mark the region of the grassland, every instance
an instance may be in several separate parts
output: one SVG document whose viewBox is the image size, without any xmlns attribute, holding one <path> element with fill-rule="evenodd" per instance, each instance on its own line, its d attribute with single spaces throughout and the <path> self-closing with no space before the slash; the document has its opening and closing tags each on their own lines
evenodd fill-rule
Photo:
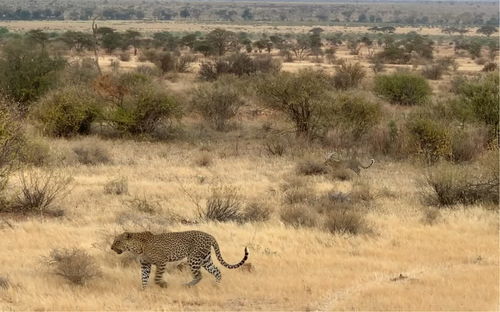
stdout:
<svg viewBox="0 0 500 312">
<path fill-rule="evenodd" d="M 130 142 L 117 140 L 101 142 L 98 138 L 50 141 L 51 149 L 64 161 L 56 168 L 46 170 L 61 170 L 74 176 L 72 192 L 58 204 L 67 212 L 63 218 L 21 218 L 8 221 L 11 226 L 2 225 L 0 273 L 11 281 L 13 287 L 0 291 L 0 310 L 207 310 L 211 309 L 242 310 L 493 310 L 498 308 L 499 293 L 498 214 L 478 206 L 443 211 L 434 226 L 423 222 L 425 207 L 420 200 L 423 169 L 411 163 L 380 162 L 357 178 L 368 183 L 374 199 L 367 209 L 371 233 L 359 236 L 332 235 L 318 229 L 297 229 L 283 225 L 277 216 L 282 205 L 281 184 L 295 174 L 295 161 L 305 152 L 322 157 L 319 151 L 301 151 L 283 158 L 268 157 L 250 134 L 259 131 L 247 125 L 238 130 L 238 144 L 216 140 L 209 144 L 214 165 L 200 168 L 194 164 L 204 144 Z M 218 240 L 226 261 L 236 262 L 242 255 L 244 245 L 249 247 L 252 271 L 223 269 L 223 281 L 219 286 L 208 276 L 195 288 L 184 288 L 181 284 L 191 278 L 187 272 L 179 272 L 173 266 L 167 275 L 168 289 L 151 286 L 145 291 L 140 290 L 138 263 L 127 264 L 109 248 L 113 236 L 125 229 L 141 231 L 146 228 L 157 232 L 197 229 L 212 233 Z M 264 200 L 271 205 L 273 213 L 270 222 L 240 225 L 233 223 L 204 223 L 197 225 L 184 225 L 169 222 L 164 216 L 171 211 L 190 219 L 196 215 L 196 208 L 182 188 L 203 200 L 209 196 L 210 186 L 218 183 L 237 187 L 245 201 Z M 85 249 L 96 259 L 103 272 L 102 277 L 83 286 L 72 286 L 59 276 L 52 274 L 40 261 L 52 248 L 75 248 Z M 110 152 L 112 163 L 98 166 L 84 166 L 75 161 L 72 148 L 82 144 L 104 144 Z M 321 177 L 304 177 L 317 195 L 333 190 L 349 190 L 354 182 L 340 182 Z M 161 210 L 152 216 L 130 208 L 125 203 L 134 196 L 144 197 L 161 202 Z M 103 192 L 104 183 L 119 176 L 127 178 L 129 186 L 129 195 L 110 195 Z M 258 128 L 259 122 L 248 122 Z"/>
</svg>

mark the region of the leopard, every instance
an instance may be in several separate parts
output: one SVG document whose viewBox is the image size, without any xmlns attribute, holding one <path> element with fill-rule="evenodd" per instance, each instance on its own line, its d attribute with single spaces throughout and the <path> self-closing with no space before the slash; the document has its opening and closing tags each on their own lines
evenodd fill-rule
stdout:
<svg viewBox="0 0 500 312">
<path fill-rule="evenodd" d="M 367 169 L 371 167 L 375 162 L 375 160 L 374 159 L 370 159 L 370 164 L 365 166 L 356 158 L 344 159 L 343 160 L 339 158 L 338 154 L 334 152 L 333 152 L 329 154 L 328 154 L 324 164 L 332 168 L 346 168 L 350 169 L 356 173 L 358 176 L 360 173 L 362 168 L 363 169 Z"/>
<path fill-rule="evenodd" d="M 215 266 L 211 259 L 211 248 L 213 247 L 216 256 L 219 262 L 225 267 L 229 269 L 235 269 L 243 265 L 247 260 L 249 255 L 248 248 L 245 246 L 243 259 L 238 264 L 229 264 L 223 259 L 216 239 L 211 235 L 202 231 L 190 230 L 192 231 L 175 232 L 171 232 L 156 234 L 148 231 L 140 232 L 125 232 L 116 236 L 110 248 L 118 254 L 128 251 L 138 256 L 141 267 L 141 273 L 142 289 L 146 288 L 150 276 L 152 265 L 156 265 L 156 270 L 154 280 L 157 285 L 163 288 L 167 287 L 167 283 L 163 279 L 163 275 L 165 271 L 167 263 L 182 260 L 187 258 L 187 263 L 190 268 L 193 278 L 192 280 L 184 285 L 190 287 L 194 286 L 202 280 L 201 268 L 203 268 L 215 277 L 216 282 L 219 283 L 222 277 L 220 270 Z"/>
</svg>

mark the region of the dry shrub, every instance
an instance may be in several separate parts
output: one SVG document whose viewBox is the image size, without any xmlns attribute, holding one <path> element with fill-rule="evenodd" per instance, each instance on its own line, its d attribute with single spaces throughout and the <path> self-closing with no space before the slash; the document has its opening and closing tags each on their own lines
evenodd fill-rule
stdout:
<svg viewBox="0 0 500 312">
<path fill-rule="evenodd" d="M 488 134 L 486 129 L 482 129 L 472 129 L 468 131 L 461 130 L 454 133 L 452 137 L 451 147 L 452 149 L 452 158 L 454 162 L 461 162 L 472 161 L 478 158 L 483 152 L 487 144 L 487 140 Z"/>
<path fill-rule="evenodd" d="M 211 154 L 205 152 L 198 155 L 197 156 L 195 160 L 195 164 L 198 166 L 203 167 L 207 167 L 211 166 L 213 162 Z"/>
<path fill-rule="evenodd" d="M 280 211 L 280 218 L 283 223 L 295 227 L 314 227 L 318 224 L 317 215 L 309 206 L 303 205 L 292 205 L 283 207 Z"/>
<path fill-rule="evenodd" d="M 438 64 L 429 64 L 431 65 L 427 65 L 422 69 L 421 74 L 426 78 L 432 80 L 437 80 L 441 79 L 442 76 L 445 71 L 445 69 L 442 65 Z"/>
<path fill-rule="evenodd" d="M 18 155 L 20 161 L 25 164 L 34 166 L 39 167 L 47 165 L 51 162 L 52 158 L 49 145 L 44 139 L 37 137 L 26 137 L 24 143 Z"/>
<path fill-rule="evenodd" d="M 274 156 L 282 156 L 286 153 L 287 149 L 288 142 L 284 139 L 280 137 L 272 137 L 268 139 L 267 139 L 263 144 L 266 151 L 269 155 Z"/>
<path fill-rule="evenodd" d="M 493 62 L 489 62 L 485 64 L 482 69 L 483 72 L 493 72 L 497 70 L 498 69 L 498 65 L 495 63 Z"/>
<path fill-rule="evenodd" d="M 313 161 L 315 160 L 304 160 L 298 163 L 296 168 L 297 174 L 304 175 L 319 175 L 326 174 L 328 171 L 327 167 L 325 166 L 323 162 Z"/>
<path fill-rule="evenodd" d="M 335 234 L 350 234 L 355 235 L 359 234 L 364 233 L 367 229 L 363 216 L 358 212 L 342 209 L 335 209 L 328 214 L 325 221 L 324 226 L 330 233 Z"/>
<path fill-rule="evenodd" d="M 261 222 L 269 220 L 271 213 L 271 209 L 266 203 L 260 202 L 251 202 L 246 205 L 243 211 L 242 218 L 241 222 Z"/>
<path fill-rule="evenodd" d="M 104 192 L 107 194 L 119 195 L 128 194 L 128 182 L 127 178 L 123 177 L 118 177 L 107 182 L 104 186 Z"/>
<path fill-rule="evenodd" d="M 283 192 L 283 203 L 291 205 L 308 202 L 314 197 L 314 192 L 311 187 L 306 184 L 304 180 L 297 177 L 298 178 L 291 178 L 281 185 L 281 188 Z"/>
<path fill-rule="evenodd" d="M 9 288 L 11 284 L 8 278 L 3 276 L 0 276 L 0 289 L 7 289 Z"/>
<path fill-rule="evenodd" d="M 56 200 L 68 195 L 68 188 L 73 178 L 70 176 L 52 171 L 45 172 L 43 171 L 24 171 L 19 174 L 20 191 L 14 199 L 11 208 L 13 212 L 22 213 L 39 213 L 42 215 L 46 213 L 61 213 L 59 212 L 49 211 Z"/>
<path fill-rule="evenodd" d="M 333 167 L 330 171 L 330 175 L 333 179 L 343 181 L 347 181 L 352 179 L 354 175 L 353 176 L 354 172 L 348 168 L 342 166 L 338 166 L 334 168 Z"/>
<path fill-rule="evenodd" d="M 83 250 L 74 248 L 76 249 L 56 249 L 52 250 L 49 256 L 45 260 L 48 265 L 54 268 L 54 273 L 63 277 L 70 282 L 77 285 L 83 285 L 95 278 L 101 276 L 101 271 L 94 259 L 88 253 Z"/>
<path fill-rule="evenodd" d="M 7 184 L 9 177 L 16 166 L 17 159 L 23 147 L 23 130 L 18 118 L 10 108 L 9 103 L 0 96 L 0 196 Z"/>
<path fill-rule="evenodd" d="M 76 155 L 78 160 L 81 164 L 88 165 L 92 165 L 107 164 L 112 162 L 112 160 L 109 152 L 105 145 L 99 142 L 93 141 L 94 142 L 83 143 L 79 146 L 73 147 L 73 151 Z"/>
<path fill-rule="evenodd" d="M 461 204 L 468 205 L 480 202 L 498 204 L 499 190 L 498 156 L 494 157 L 489 155 L 482 160 L 481 168 L 476 168 L 454 165 L 447 163 L 443 163 L 431 169 L 426 176 L 426 182 L 431 191 L 431 195 L 426 197 L 430 203 L 440 206 L 449 206 L 457 204 Z"/>
<path fill-rule="evenodd" d="M 353 202 L 368 202 L 372 200 L 374 198 L 370 190 L 370 186 L 368 182 L 360 180 L 356 180 L 353 184 L 350 196 Z"/>
<path fill-rule="evenodd" d="M 365 77 L 366 73 L 363 67 L 360 63 L 351 64 L 343 61 L 337 71 L 333 77 L 333 84 L 336 89 L 344 90 L 357 87 L 364 77 Z"/>
<path fill-rule="evenodd" d="M 160 205 L 159 201 L 155 201 L 147 199 L 144 195 L 144 197 L 133 196 L 135 197 L 131 199 L 126 202 L 126 205 L 130 208 L 135 211 L 138 211 L 149 214 L 154 214 L 158 213 L 161 209 L 161 205 Z"/>
<path fill-rule="evenodd" d="M 425 224 L 427 225 L 431 225 L 435 224 L 438 220 L 440 218 L 441 214 L 439 210 L 433 207 L 428 207 L 424 209 L 423 208 L 423 213 L 421 221 Z"/>
<path fill-rule="evenodd" d="M 242 219 L 242 204 L 240 196 L 236 188 L 225 186 L 217 186 L 212 189 L 212 193 L 206 202 L 205 209 L 201 210 L 198 212 L 201 219 L 221 222 L 238 221 Z"/>
<path fill-rule="evenodd" d="M 125 52 L 121 52 L 118 56 L 120 61 L 127 62 L 129 62 L 131 58 L 130 54 L 131 53 L 123 51 Z"/>
</svg>

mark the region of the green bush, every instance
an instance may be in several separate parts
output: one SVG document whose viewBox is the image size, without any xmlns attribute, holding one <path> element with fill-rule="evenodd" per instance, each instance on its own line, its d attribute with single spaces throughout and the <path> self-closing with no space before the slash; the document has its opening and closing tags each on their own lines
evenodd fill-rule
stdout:
<svg viewBox="0 0 500 312">
<path fill-rule="evenodd" d="M 462 82 L 457 88 L 459 100 L 454 102 L 455 108 L 462 119 L 472 121 L 480 121 L 491 127 L 493 133 L 497 133 L 499 121 L 499 77 L 498 72 L 493 72 L 475 80 Z"/>
<path fill-rule="evenodd" d="M 51 56 L 46 50 L 19 40 L 12 40 L 3 46 L 0 53 L 0 91 L 10 98 L 22 104 L 22 109 L 27 110 L 27 103 L 31 102 L 37 99 L 52 87 L 57 81 L 57 73 L 65 66 L 65 60 L 59 57 Z"/>
<path fill-rule="evenodd" d="M 380 75 L 375 77 L 375 92 L 382 97 L 394 104 L 407 105 L 418 105 L 423 103 L 428 99 L 431 94 L 431 88 L 425 78 L 411 73 L 400 72 L 389 75 Z"/>
<path fill-rule="evenodd" d="M 378 124 L 382 116 L 381 106 L 377 103 L 366 100 L 363 95 L 359 95 L 347 93 L 340 93 L 335 99 L 335 106 L 336 108 L 334 112 L 336 121 L 346 129 L 350 130 L 355 139 L 360 137 Z"/>
<path fill-rule="evenodd" d="M 446 125 L 441 122 L 422 118 L 417 118 L 408 123 L 408 127 L 411 138 L 415 144 L 416 152 L 423 155 L 428 162 L 434 162 L 442 158 L 447 158 L 451 156 L 452 152 L 451 138 Z"/>
<path fill-rule="evenodd" d="M 130 88 L 128 93 L 123 98 L 123 102 L 114 109 L 108 116 L 108 120 L 112 122 L 116 127 L 120 131 L 131 134 L 152 134 L 162 122 L 178 118 L 183 114 L 179 102 L 160 86 L 152 83 L 140 83 Z"/>
<path fill-rule="evenodd" d="M 41 124 L 43 132 L 48 135 L 57 137 L 61 136 L 66 137 L 82 134 L 89 134 L 91 124 L 100 114 L 100 110 L 97 103 L 97 100 L 92 90 L 84 86 L 69 86 L 51 92 L 46 95 L 37 102 L 33 115 Z"/>
<path fill-rule="evenodd" d="M 224 82 L 216 82 L 212 84 L 207 84 L 200 87 L 195 90 L 192 97 L 191 104 L 194 110 L 202 115 L 205 120 L 210 123 L 213 128 L 219 131 L 227 130 L 228 122 L 237 115 L 239 109 L 244 103 L 238 92 L 235 88 L 228 84 L 227 80 Z"/>
<path fill-rule="evenodd" d="M 24 140 L 21 124 L 10 110 L 6 101 L 0 98 L 0 197 L 4 190 L 10 175 L 14 169 L 17 162 L 19 153 L 22 149 Z"/>
</svg>

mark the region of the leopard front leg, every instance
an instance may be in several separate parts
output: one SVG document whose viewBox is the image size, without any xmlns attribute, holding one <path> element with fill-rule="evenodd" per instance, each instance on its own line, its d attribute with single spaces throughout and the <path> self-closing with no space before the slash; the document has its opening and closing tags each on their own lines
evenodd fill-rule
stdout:
<svg viewBox="0 0 500 312">
<path fill-rule="evenodd" d="M 146 288 L 148 282 L 151 270 L 151 265 L 150 263 L 142 262 L 141 260 L 141 271 L 142 289 L 145 289 L 145 286 Z"/>
</svg>

